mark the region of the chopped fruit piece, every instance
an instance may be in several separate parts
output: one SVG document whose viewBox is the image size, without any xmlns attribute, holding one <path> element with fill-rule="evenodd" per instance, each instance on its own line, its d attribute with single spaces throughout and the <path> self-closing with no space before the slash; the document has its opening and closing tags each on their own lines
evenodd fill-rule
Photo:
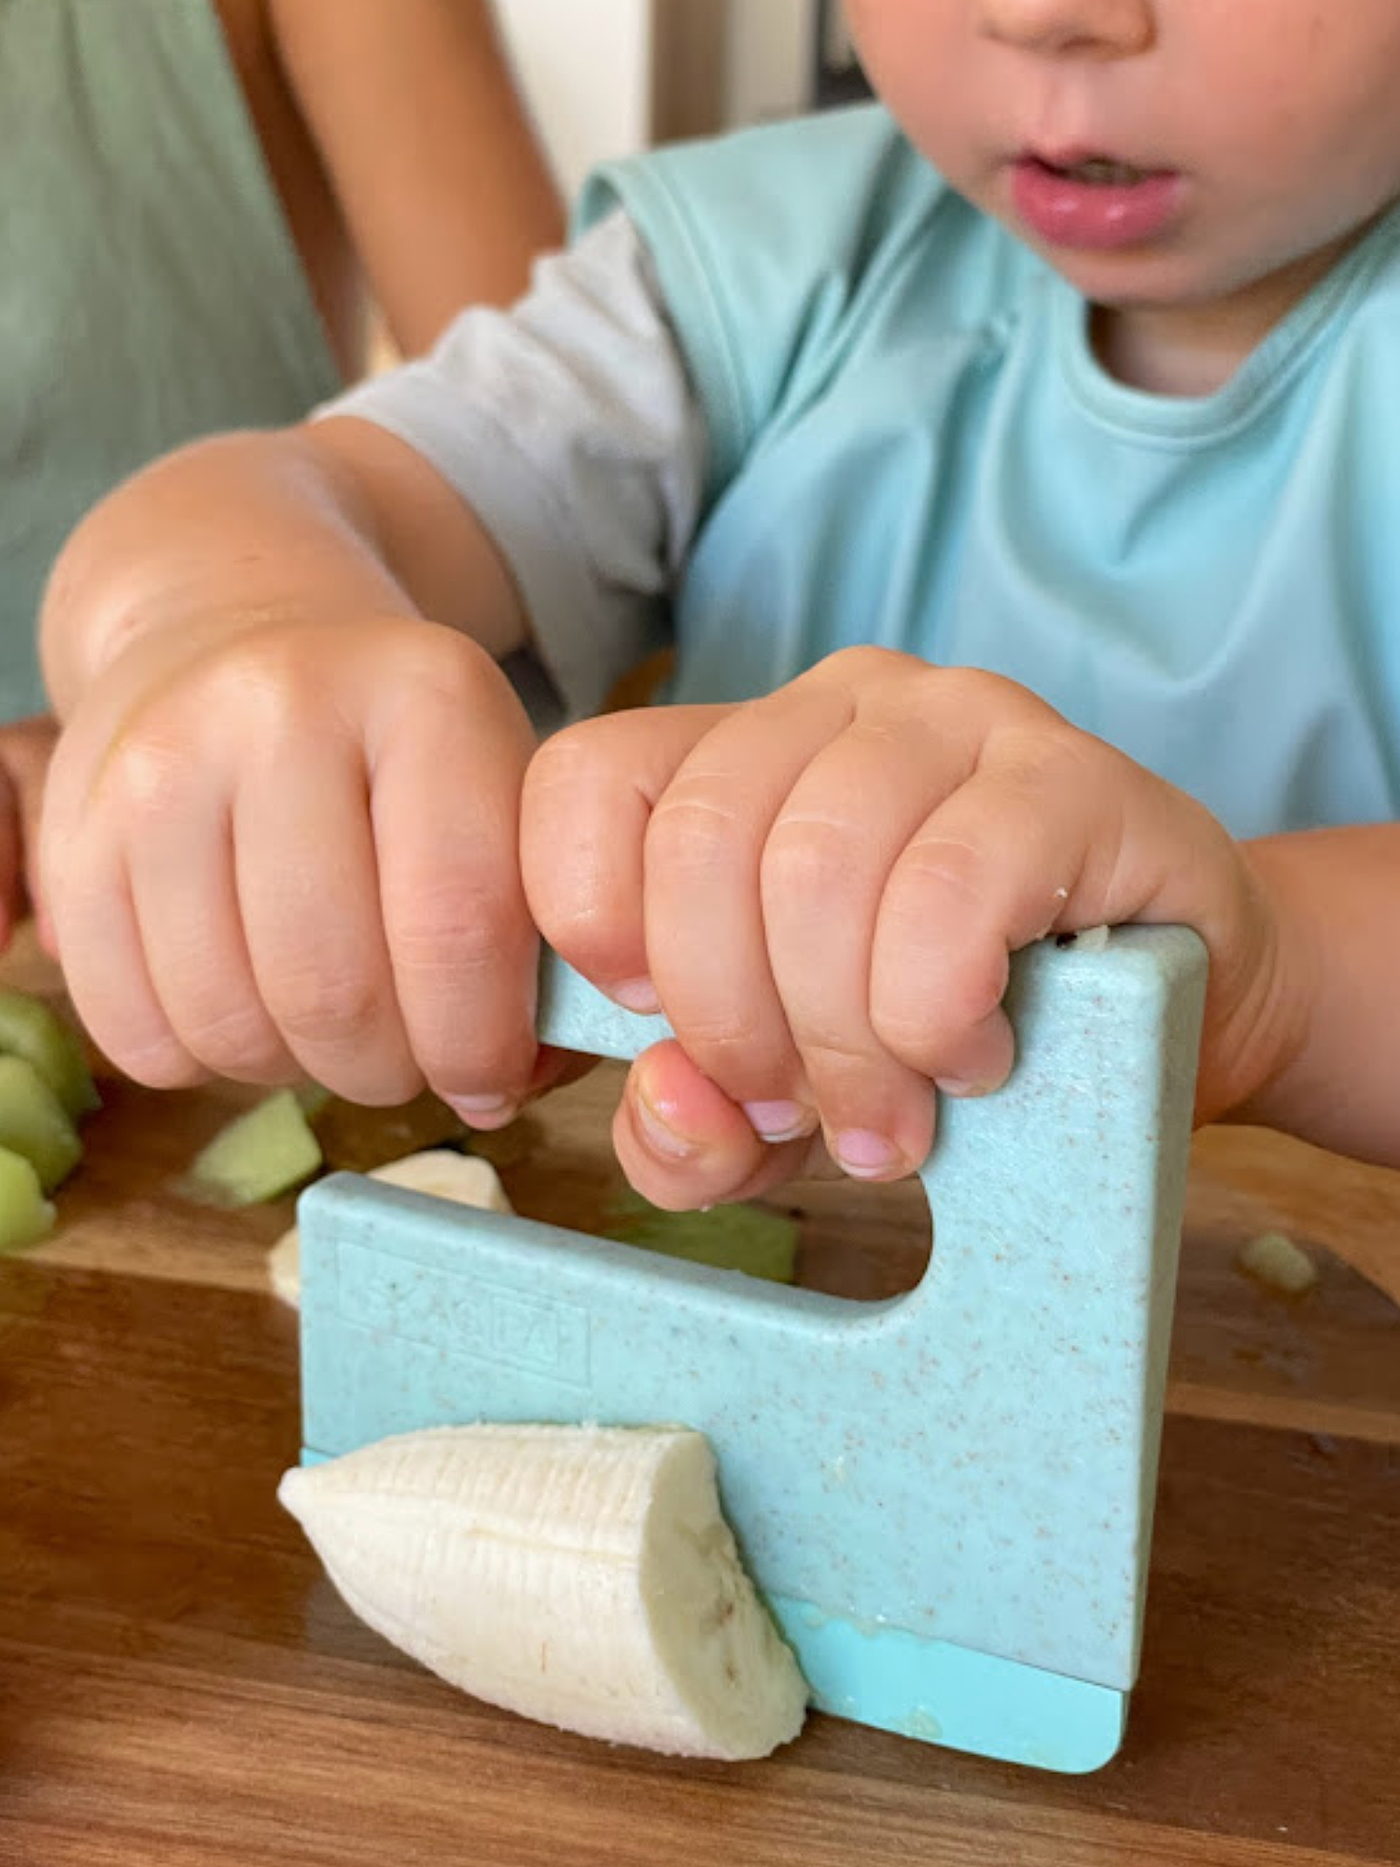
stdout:
<svg viewBox="0 0 1400 1867">
<path fill-rule="evenodd" d="M 1239 1252 L 1238 1261 L 1242 1269 L 1266 1286 L 1287 1295 L 1298 1296 L 1313 1288 L 1318 1283 L 1318 1271 L 1313 1259 L 1283 1233 L 1269 1232 L 1252 1239 Z"/>
<path fill-rule="evenodd" d="M 430 1149 L 372 1169 L 369 1178 L 428 1194 L 454 1203 L 502 1213 L 512 1210 L 496 1171 L 487 1161 L 448 1149 Z M 296 1307 L 300 1297 L 300 1252 L 298 1227 L 292 1226 L 275 1244 L 268 1258 L 268 1274 L 275 1296 Z"/>
<path fill-rule="evenodd" d="M 719 1205 L 706 1212 L 669 1212 L 654 1207 L 633 1192 L 616 1201 L 603 1231 L 606 1237 L 666 1255 L 729 1270 L 788 1285 L 794 1281 L 799 1232 L 795 1221 L 757 1206 L 745 1204 Z"/>
<path fill-rule="evenodd" d="M 19 1250 L 38 1241 L 52 1230 L 55 1220 L 55 1208 L 44 1196 L 37 1173 L 28 1158 L 7 1148 L 0 1148 L 0 1252 Z"/>
<path fill-rule="evenodd" d="M 295 1092 L 287 1088 L 272 1094 L 224 1127 L 191 1164 L 185 1187 L 193 1196 L 214 1204 L 236 1207 L 269 1201 L 299 1185 L 317 1171 L 323 1161 L 320 1146 L 310 1129 Z"/>
<path fill-rule="evenodd" d="M 79 1036 L 41 999 L 12 989 L 0 988 L 0 1052 L 16 1054 L 32 1064 L 56 1095 L 70 1118 L 75 1121 L 101 1106 Z"/>
<path fill-rule="evenodd" d="M 798 1735 L 808 1694 L 796 1662 L 753 1589 L 719 1508 L 713 1455 L 703 1435 L 680 1428 L 477 1425 L 414 1432 L 284 1476 L 278 1496 L 307 1534 L 348 1606 L 370 1626 L 445 1679 L 494 1705 L 589 1736 L 681 1755 L 736 1760 L 761 1757 Z"/>
<path fill-rule="evenodd" d="M 50 1191 L 68 1175 L 81 1158 L 82 1148 L 77 1133 L 57 1095 L 33 1064 L 19 1055 L 0 1055 L 0 1145 L 22 1155 L 32 1163 L 44 1192 Z"/>
</svg>

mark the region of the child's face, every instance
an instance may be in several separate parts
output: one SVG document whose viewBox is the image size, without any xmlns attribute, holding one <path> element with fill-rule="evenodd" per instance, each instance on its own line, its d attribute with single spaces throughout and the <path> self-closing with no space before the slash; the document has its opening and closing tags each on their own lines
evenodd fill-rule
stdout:
<svg viewBox="0 0 1400 1867">
<path fill-rule="evenodd" d="M 1272 322 L 1400 190 L 1400 0 L 847 0 L 848 13 L 872 82 L 914 142 L 953 185 L 1035 247 L 1089 299 L 1104 306 L 1201 311 L 1229 306 L 1232 328 L 1246 329 L 1251 304 Z"/>
</svg>

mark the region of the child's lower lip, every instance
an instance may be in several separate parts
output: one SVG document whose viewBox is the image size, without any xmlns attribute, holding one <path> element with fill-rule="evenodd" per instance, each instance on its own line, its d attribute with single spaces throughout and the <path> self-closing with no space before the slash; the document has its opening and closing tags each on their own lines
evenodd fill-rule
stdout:
<svg viewBox="0 0 1400 1867">
<path fill-rule="evenodd" d="M 1015 212 L 1033 234 L 1047 244 L 1082 250 L 1108 250 L 1140 244 L 1159 234 L 1173 217 L 1180 198 L 1183 180 L 1177 172 L 1166 170 L 1145 172 L 1139 181 L 1104 183 L 1079 180 L 1030 156 L 1015 161 L 1012 172 L 1012 196 Z"/>
</svg>

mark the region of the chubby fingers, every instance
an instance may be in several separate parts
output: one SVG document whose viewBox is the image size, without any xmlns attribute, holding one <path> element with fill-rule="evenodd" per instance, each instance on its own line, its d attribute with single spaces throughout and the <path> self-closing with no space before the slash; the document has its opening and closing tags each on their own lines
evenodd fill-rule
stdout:
<svg viewBox="0 0 1400 1867">
<path fill-rule="evenodd" d="M 664 1002 L 672 1019 L 685 1016 L 684 989 L 678 1004 L 674 986 L 690 965 L 712 960 L 702 932 L 692 956 L 688 926 L 660 928 L 660 986 L 653 976 L 646 894 L 654 811 L 689 756 L 736 709 L 718 706 L 663 709 L 609 716 L 560 735 L 539 750 L 527 776 L 522 811 L 523 870 L 530 906 L 543 933 L 568 961 L 629 1009 L 649 1011 Z M 614 1122 L 614 1148 L 631 1183 L 657 1206 L 678 1210 L 749 1197 L 806 1170 L 819 1147 L 810 1138 L 816 1116 L 805 1093 L 796 1137 L 773 1145 L 760 1138 L 753 1121 L 770 1110 L 745 1111 L 674 1041 L 647 1050 L 633 1065 Z M 728 961 L 731 988 L 742 983 L 745 966 L 767 968 L 758 900 L 721 873 L 731 908 L 741 923 L 742 956 Z M 787 1040 L 780 1007 L 771 1001 L 762 1007 L 777 1026 L 772 1034 L 779 1046 Z M 699 921 L 712 928 L 715 903 L 701 891 Z"/>
<path fill-rule="evenodd" d="M 932 811 L 901 852 L 882 897 L 871 960 L 871 1021 L 885 1047 L 953 1093 L 976 1093 L 998 1087 L 1012 1061 L 1011 1033 L 999 1006 L 1011 953 L 1048 933 L 1130 923 L 1188 924 L 1202 936 L 1211 958 L 1198 1094 L 1198 1119 L 1208 1119 L 1237 1100 L 1255 1065 L 1253 1034 L 1267 1026 L 1278 979 L 1278 929 L 1264 890 L 1239 846 L 1204 806 L 1103 742 L 1072 728 L 1034 697 L 987 676 L 970 676 L 966 700 L 970 717 L 982 716 L 982 744 L 975 770 Z"/>
<path fill-rule="evenodd" d="M 848 1171 L 869 1178 L 892 1178 L 920 1164 L 931 1140 L 932 1109 L 926 1081 L 880 1048 L 868 1016 L 869 953 L 881 887 L 906 833 L 918 823 L 932 778 L 925 767 L 966 761 L 966 751 L 923 745 L 917 787 L 910 793 L 911 753 L 921 749 L 916 733 L 891 761 L 889 744 L 877 746 L 887 775 L 874 809 L 872 788 L 847 782 L 864 763 L 858 753 L 827 766 L 832 747 L 856 744 L 857 703 L 847 683 L 815 674 L 744 708 L 665 711 L 599 721 L 543 750 L 531 772 L 524 816 L 527 890 L 543 933 L 606 990 L 644 967 L 689 1057 L 721 1094 L 728 1116 L 714 1107 L 714 1147 L 728 1135 L 750 1158 L 703 1170 L 687 1157 L 675 1174 L 724 1197 L 749 1173 L 772 1165 L 750 1136 L 772 1145 L 787 1172 L 821 1121 Z M 656 1139 L 657 1119 L 679 1114 L 647 1102 L 653 1073 L 640 1068 L 631 1079 L 630 1112 L 638 1151 Z M 741 1110 L 752 1136 L 734 1125 Z"/>
<path fill-rule="evenodd" d="M 759 887 L 759 867 L 768 828 L 796 774 L 838 725 L 842 706 L 817 692 L 797 698 L 785 695 L 744 708 L 658 709 L 591 722 L 542 748 L 527 779 L 523 821 L 527 894 L 541 931 L 572 963 L 623 1002 L 644 1010 L 648 992 L 664 1007 L 689 1056 L 766 1141 L 780 1143 L 812 1133 L 817 1115 L 771 974 Z M 748 757 L 756 733 L 762 738 L 763 757 Z"/>
<path fill-rule="evenodd" d="M 305 1072 L 357 1102 L 401 1102 L 427 1081 L 450 1099 L 482 1097 L 506 1113 L 527 1090 L 533 1063 L 533 941 L 517 872 L 517 798 L 532 739 L 515 697 L 480 650 L 451 632 L 393 617 L 386 622 L 284 625 L 224 643 L 194 663 L 139 669 L 116 719 L 79 715 L 56 761 L 44 836 L 45 869 L 68 985 L 91 1033 L 119 1066 L 160 1087 L 192 1081 L 209 1071 L 266 1082 Z"/>
<path fill-rule="evenodd" d="M 526 774 L 521 805 L 521 869 L 529 907 L 542 934 L 568 962 L 619 1003 L 638 1012 L 654 1012 L 660 1003 L 650 969 L 643 906 L 646 878 L 645 843 L 656 804 L 691 751 L 732 708 L 700 706 L 642 709 L 593 719 L 556 735 L 538 749 Z"/>
<path fill-rule="evenodd" d="M 657 1111 L 653 1070 L 635 1070 L 620 1145 L 659 1158 L 653 1116 L 660 1112 L 692 1143 L 707 1132 L 725 1166 L 703 1166 L 682 1149 L 672 1179 L 722 1195 L 769 1164 L 735 1125 L 736 1111 L 780 1146 L 809 1132 L 818 1114 L 831 1152 L 850 1174 L 890 1179 L 919 1165 L 932 1138 L 931 1082 L 956 1095 L 995 1089 L 1013 1064 L 1013 1036 L 1001 1006 L 1012 952 L 1051 931 L 1132 920 L 1183 920 L 1203 931 L 1215 957 L 1238 950 L 1250 913 L 1241 863 L 1227 834 L 1194 802 L 1064 720 L 1023 688 L 987 673 L 939 669 L 876 649 L 839 653 L 770 698 L 737 708 L 603 720 L 556 744 L 525 826 L 537 849 L 526 876 L 542 931 L 603 986 L 649 976 L 686 1052 L 721 1099 L 707 1106 L 692 1089 Z"/>
<path fill-rule="evenodd" d="M 120 1068 L 151 1087 L 172 1088 L 200 1082 L 211 1072 L 172 1022 L 154 981 L 131 876 L 127 835 L 146 808 L 159 820 L 161 792 L 172 779 L 183 807 L 192 807 L 203 826 L 223 821 L 218 805 L 184 781 L 185 766 L 153 742 L 93 783 L 93 760 L 81 726 L 61 740 L 51 770 L 41 833 L 43 892 L 68 993 L 94 1042 Z M 191 877 L 183 840 L 176 840 L 174 873 L 207 888 L 208 872 Z M 218 864 L 220 852 L 196 835 L 194 842 L 211 864 Z M 182 931 L 189 923 L 187 897 L 170 932 Z M 205 948 L 204 956 L 212 966 L 218 959 Z"/>
<path fill-rule="evenodd" d="M 535 741 L 523 710 L 495 665 L 479 653 L 463 661 L 457 638 L 443 630 L 417 643 L 426 665 L 410 689 L 392 689 L 372 715 L 367 746 L 384 936 L 409 1050 L 430 1085 L 474 1127 L 497 1127 L 509 1120 L 534 1086 L 537 940 L 523 891 L 519 864 L 521 787 Z"/>
</svg>

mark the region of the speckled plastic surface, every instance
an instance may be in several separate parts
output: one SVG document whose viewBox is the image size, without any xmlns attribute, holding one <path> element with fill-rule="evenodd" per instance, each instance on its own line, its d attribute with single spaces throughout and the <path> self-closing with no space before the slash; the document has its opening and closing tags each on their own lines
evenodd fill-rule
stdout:
<svg viewBox="0 0 1400 1867">
<path fill-rule="evenodd" d="M 1202 944 L 1185 929 L 1117 930 L 1097 952 L 1045 943 L 1017 957 L 1008 1004 L 1018 1033 L 1018 1064 L 1007 1088 L 984 1101 L 941 1103 L 938 1136 L 922 1175 L 934 1216 L 934 1254 L 921 1286 L 889 1303 L 859 1304 L 653 1256 L 537 1223 L 462 1209 L 347 1174 L 324 1180 L 301 1198 L 304 1439 L 308 1459 L 337 1455 L 394 1432 L 481 1419 L 689 1424 L 708 1433 L 718 1456 L 724 1504 L 749 1566 L 802 1660 L 818 1706 L 893 1730 L 1053 1769 L 1091 1770 L 1116 1750 L 1137 1665 L 1205 969 Z M 555 961 L 547 961 L 540 1025 L 549 1042 L 626 1057 L 667 1033 L 663 1021 L 623 1013 Z"/>
</svg>

